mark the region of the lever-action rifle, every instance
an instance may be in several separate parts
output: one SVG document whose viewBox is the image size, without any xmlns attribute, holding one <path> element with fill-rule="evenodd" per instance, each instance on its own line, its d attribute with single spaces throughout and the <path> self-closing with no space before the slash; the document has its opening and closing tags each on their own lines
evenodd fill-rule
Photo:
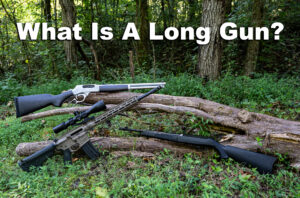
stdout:
<svg viewBox="0 0 300 198">
<path fill-rule="evenodd" d="M 108 111 L 100 115 L 83 125 L 68 132 L 56 141 L 51 142 L 48 146 L 18 162 L 19 166 L 25 171 L 29 171 L 31 166 L 37 167 L 42 166 L 45 161 L 49 158 L 53 156 L 55 150 L 59 150 L 63 151 L 64 159 L 65 164 L 71 164 L 71 160 L 72 158 L 71 154 L 75 152 L 81 148 L 92 160 L 96 159 L 101 155 L 94 147 L 90 141 L 88 134 L 89 130 L 90 130 L 97 125 L 106 121 L 129 108 L 136 104 L 144 98 L 157 91 L 163 87 L 159 86 L 142 95 L 133 97 L 127 100 Z"/>
<path fill-rule="evenodd" d="M 246 150 L 231 146 L 225 146 L 221 144 L 210 138 L 203 138 L 199 136 L 189 136 L 181 134 L 173 134 L 155 131 L 139 130 L 132 129 L 126 128 L 120 128 L 120 130 L 128 131 L 133 132 L 138 132 L 142 136 L 150 137 L 155 138 L 176 142 L 189 144 L 201 146 L 208 146 L 212 147 L 216 149 L 220 155 L 220 159 L 226 159 L 229 157 L 239 162 L 244 163 L 251 166 L 256 168 L 261 173 L 271 173 L 272 171 L 273 165 L 277 158 L 274 157 Z"/>
<path fill-rule="evenodd" d="M 123 91 L 135 89 L 152 89 L 158 86 L 164 87 L 165 82 L 161 82 L 159 83 L 153 83 L 119 84 L 95 85 L 97 84 L 82 85 L 78 85 L 73 89 L 69 90 L 58 95 L 44 94 L 32 95 L 16 97 L 14 99 L 16 110 L 16 117 L 20 117 L 28 114 L 51 105 L 58 107 L 60 107 L 65 100 L 73 95 L 76 103 L 83 102 L 86 98 L 91 92 L 110 92 Z"/>
</svg>

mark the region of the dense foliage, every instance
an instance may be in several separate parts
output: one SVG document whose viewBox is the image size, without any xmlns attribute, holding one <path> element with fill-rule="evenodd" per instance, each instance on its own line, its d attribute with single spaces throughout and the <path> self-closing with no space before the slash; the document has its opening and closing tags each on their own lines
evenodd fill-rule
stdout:
<svg viewBox="0 0 300 198">
<path fill-rule="evenodd" d="M 79 73 L 85 76 L 94 77 L 95 68 L 93 55 L 88 46 L 81 42 L 80 44 L 89 62 L 78 53 L 79 60 L 76 64 L 69 66 L 65 59 L 63 47 L 63 42 L 55 41 L 20 41 L 18 37 L 15 22 L 28 22 L 33 23 L 46 21 L 44 14 L 44 1 L 2 1 L 0 8 L 1 25 L 0 38 L 0 77 L 6 79 L 7 75 L 12 76 L 20 82 L 30 84 L 49 77 L 65 79 L 70 79 L 74 74 Z M 137 43 L 131 40 L 122 42 L 121 37 L 128 22 L 136 21 L 136 6 L 134 1 L 121 0 L 115 1 L 87 1 L 76 1 L 77 21 L 83 29 L 82 34 L 84 38 L 91 39 L 90 31 L 92 22 L 98 22 L 100 27 L 108 26 L 113 28 L 114 38 L 110 41 L 95 40 L 95 47 L 98 55 L 101 68 L 101 78 L 105 78 L 105 74 L 129 70 L 128 52 L 136 49 Z M 274 0 L 276 1 L 265 1 L 264 22 L 264 26 L 269 27 L 274 22 L 278 21 L 284 23 L 285 29 L 280 33 L 281 41 L 274 41 L 271 28 L 270 41 L 262 41 L 258 59 L 257 72 L 276 72 L 282 75 L 294 74 L 299 75 L 300 62 L 299 55 L 299 28 L 300 4 L 296 1 Z M 169 73 L 177 74 L 187 70 L 191 74 L 195 74 L 197 66 L 198 47 L 196 41 L 152 41 L 149 48 L 148 58 L 141 62 L 134 61 L 137 70 L 142 69 L 154 74 Z M 165 28 L 170 26 L 181 27 L 199 27 L 201 19 L 201 1 L 183 1 L 179 0 L 165 1 L 154 0 L 149 2 L 148 15 L 148 21 L 157 23 L 157 33 L 162 34 Z M 247 45 L 247 41 L 237 40 L 226 42 L 224 46 L 224 71 L 230 70 L 234 73 L 242 74 Z M 252 1 L 232 1 L 231 11 L 225 20 L 230 21 L 244 27 L 251 26 Z M 51 11 L 52 17 L 48 23 L 56 27 L 61 27 L 61 9 L 58 4 L 51 1 Z M 164 1 L 164 7 L 161 6 Z"/>
</svg>

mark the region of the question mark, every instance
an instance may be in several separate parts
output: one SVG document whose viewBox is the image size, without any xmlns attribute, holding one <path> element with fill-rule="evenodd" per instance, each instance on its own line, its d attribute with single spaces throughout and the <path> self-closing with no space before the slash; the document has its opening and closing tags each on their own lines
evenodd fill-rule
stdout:
<svg viewBox="0 0 300 198">
<path fill-rule="evenodd" d="M 274 40 L 279 40 L 280 38 L 279 33 L 280 35 L 280 32 L 284 29 L 284 25 L 283 24 L 279 22 L 274 22 L 276 23 L 273 23 L 271 27 L 272 29 L 276 29 L 274 33 Z"/>
</svg>

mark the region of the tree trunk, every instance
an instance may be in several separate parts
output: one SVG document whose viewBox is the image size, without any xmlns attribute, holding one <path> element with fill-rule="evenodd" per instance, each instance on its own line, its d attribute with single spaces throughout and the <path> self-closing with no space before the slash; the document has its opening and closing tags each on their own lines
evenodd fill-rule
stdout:
<svg viewBox="0 0 300 198">
<path fill-rule="evenodd" d="M 129 58 L 130 72 L 131 77 L 133 82 L 135 81 L 135 69 L 133 61 L 133 51 L 130 50 L 129 53 Z"/>
<path fill-rule="evenodd" d="M 55 45 L 58 43 L 48 40 L 46 41 L 46 45 L 49 50 L 49 57 L 48 57 L 51 61 L 52 66 L 51 70 L 52 74 L 53 75 L 57 73 L 57 69 L 55 57 L 55 50 L 54 45 Z M 52 22 L 51 7 L 51 0 L 43 0 L 43 15 L 44 19 L 48 22 L 48 26 L 52 26 Z M 55 13 L 54 14 L 56 20 L 56 8 L 54 8 Z M 55 5 L 53 6 L 56 6 L 56 4 L 54 1 Z M 49 72 L 50 74 L 50 70 L 49 68 Z"/>
<path fill-rule="evenodd" d="M 94 73 L 94 77 L 95 79 L 100 81 L 101 80 L 100 76 L 101 72 L 100 69 L 100 65 L 98 55 L 95 47 L 93 42 L 88 40 L 84 38 L 83 37 L 83 42 L 89 46 L 94 57 L 94 62 L 96 66 L 96 72 Z"/>
<path fill-rule="evenodd" d="M 207 126 L 208 130 L 222 134 L 224 141 L 221 143 L 253 151 L 259 150 L 264 152 L 267 151 L 277 152 L 283 154 L 287 153 L 292 160 L 293 166 L 300 166 L 300 122 L 285 120 L 258 113 L 250 112 L 199 98 L 193 97 L 172 96 L 159 94 L 153 94 L 143 100 L 144 103 L 140 103 L 132 108 L 135 110 L 146 110 L 149 112 L 162 112 L 173 113 L 181 115 L 187 115 L 187 113 L 213 122 Z M 85 102 L 90 103 L 94 103 L 100 100 L 104 100 L 105 104 L 117 104 L 131 97 L 141 95 L 137 93 L 125 92 L 120 92 L 118 93 L 103 93 L 91 94 L 87 97 Z M 52 110 L 51 115 L 81 111 L 77 108 L 71 111 L 64 109 L 58 109 Z M 37 116 L 34 118 L 39 118 L 48 115 L 45 111 L 42 116 Z M 107 105 L 108 109 L 112 108 L 115 105 Z M 37 114 L 27 115 L 32 117 L 32 116 Z M 24 119 L 28 116 L 24 116 L 23 119 Z M 257 141 L 259 137 L 259 142 Z"/>
<path fill-rule="evenodd" d="M 54 0 L 54 15 L 55 17 L 54 18 L 55 28 L 56 32 L 58 28 L 57 19 L 57 0 Z"/>
<path fill-rule="evenodd" d="M 219 33 L 219 29 L 221 25 L 224 21 L 225 15 L 225 0 L 203 0 L 202 5 L 202 13 L 201 26 L 206 27 L 211 27 L 210 39 L 211 37 L 210 42 L 206 45 L 200 47 L 199 55 L 198 70 L 198 75 L 206 79 L 211 79 L 213 80 L 219 78 L 220 72 L 222 66 L 221 62 L 222 52 L 222 40 Z"/>
<path fill-rule="evenodd" d="M 44 16 L 47 22 L 50 22 L 51 20 L 51 1 L 49 0 L 44 0 Z"/>
<path fill-rule="evenodd" d="M 161 0 L 161 11 L 162 15 L 161 13 L 162 16 L 164 31 L 167 27 L 166 17 L 165 8 L 165 4 L 164 0 Z"/>
<path fill-rule="evenodd" d="M 148 8 L 148 4 L 147 0 L 136 0 L 136 23 L 138 27 L 139 30 L 140 40 L 138 43 L 137 48 L 138 62 L 141 64 L 148 61 L 147 60 L 149 49 L 149 27 Z"/>
<path fill-rule="evenodd" d="M 248 77 L 251 73 L 255 72 L 257 63 L 258 55 L 259 51 L 260 41 L 254 40 L 250 41 L 248 41 L 247 53 L 246 55 L 245 65 L 244 67 L 245 69 L 245 73 Z M 264 1 L 262 0 L 254 0 L 253 8 L 252 23 L 252 27 L 261 27 L 263 23 Z"/>
<path fill-rule="evenodd" d="M 76 10 L 74 2 L 74 0 L 59 0 L 60 5 L 62 9 L 62 24 L 63 26 L 72 28 L 76 23 Z M 73 64 L 77 64 L 76 44 L 77 43 L 73 40 L 70 40 L 72 41 L 64 41 L 64 47 L 66 55 L 67 60 L 68 62 Z"/>
<path fill-rule="evenodd" d="M 230 15 L 232 7 L 232 1 L 230 0 L 225 0 L 225 16 L 227 19 L 229 15 Z"/>
</svg>

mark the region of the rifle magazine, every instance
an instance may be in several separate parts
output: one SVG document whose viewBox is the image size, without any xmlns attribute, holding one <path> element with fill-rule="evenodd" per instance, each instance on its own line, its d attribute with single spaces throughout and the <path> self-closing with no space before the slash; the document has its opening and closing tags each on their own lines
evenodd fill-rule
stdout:
<svg viewBox="0 0 300 198">
<path fill-rule="evenodd" d="M 82 146 L 82 149 L 88 156 L 89 157 L 93 160 L 96 160 L 99 156 L 100 158 L 100 154 L 98 150 L 94 147 L 90 141 L 87 142 L 87 143 Z"/>
</svg>

